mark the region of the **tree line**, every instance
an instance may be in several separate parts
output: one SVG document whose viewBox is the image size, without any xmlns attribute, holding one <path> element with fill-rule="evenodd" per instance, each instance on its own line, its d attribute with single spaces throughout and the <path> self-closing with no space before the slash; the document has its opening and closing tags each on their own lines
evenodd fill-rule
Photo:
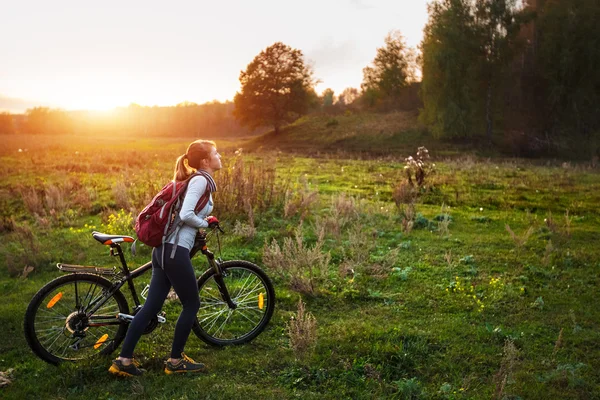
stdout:
<svg viewBox="0 0 600 400">
<path fill-rule="evenodd" d="M 24 133 L 29 134 L 67 134 L 90 135 L 124 134 L 136 136 L 162 136 L 211 138 L 248 136 L 260 132 L 242 125 L 233 115 L 234 103 L 213 101 L 205 104 L 186 102 L 171 107 L 150 107 L 133 104 L 127 107 L 119 107 L 109 112 L 89 111 L 68 111 L 43 107 L 37 107 L 26 110 L 25 114 L 0 113 L 0 134 Z"/>
</svg>

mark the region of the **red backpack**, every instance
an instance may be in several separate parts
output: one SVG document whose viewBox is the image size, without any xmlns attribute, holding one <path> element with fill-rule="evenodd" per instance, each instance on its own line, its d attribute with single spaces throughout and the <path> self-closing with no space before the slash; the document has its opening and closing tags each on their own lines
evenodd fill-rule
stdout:
<svg viewBox="0 0 600 400">
<path fill-rule="evenodd" d="M 138 239 L 143 243 L 152 247 L 158 247 L 162 245 L 170 235 L 181 227 L 182 220 L 175 224 L 175 220 L 178 220 L 178 215 L 182 205 L 184 196 L 189 183 L 192 177 L 197 176 L 202 174 L 192 174 L 187 180 L 178 182 L 172 181 L 165 185 L 153 199 L 141 212 L 137 217 L 135 223 L 135 229 Z M 209 200 L 210 196 L 209 184 L 207 190 L 200 198 L 195 208 L 196 213 L 205 207 Z"/>
</svg>

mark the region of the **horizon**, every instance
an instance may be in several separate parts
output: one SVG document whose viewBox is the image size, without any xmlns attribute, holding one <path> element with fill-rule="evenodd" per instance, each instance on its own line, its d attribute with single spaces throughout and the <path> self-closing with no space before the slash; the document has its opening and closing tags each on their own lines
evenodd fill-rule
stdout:
<svg viewBox="0 0 600 400">
<path fill-rule="evenodd" d="M 217 4 L 204 5 L 189 1 L 179 1 L 166 6 L 135 1 L 124 5 L 113 1 L 99 6 L 69 1 L 59 14 L 50 3 L 39 1 L 15 3 L 8 11 L 0 35 L 19 39 L 0 44 L 0 51 L 4 59 L 0 69 L 0 110 L 18 114 L 37 106 L 74 111 L 93 110 L 108 111 L 134 103 L 143 106 L 173 106 L 187 101 L 199 104 L 232 101 L 239 88 L 239 75 L 258 53 L 275 42 L 280 41 L 303 52 L 306 63 L 312 67 L 319 83 L 314 86 L 318 94 L 331 87 L 337 96 L 347 87 L 361 88 L 362 69 L 371 63 L 378 47 L 383 46 L 385 35 L 394 29 L 402 32 L 408 45 L 416 48 L 421 41 L 423 28 L 427 20 L 426 0 L 413 1 L 409 6 L 388 0 L 365 1 L 355 0 L 340 0 L 324 4 L 313 0 L 294 10 L 294 19 L 288 18 L 291 11 L 272 1 L 254 5 L 232 0 Z"/>
</svg>

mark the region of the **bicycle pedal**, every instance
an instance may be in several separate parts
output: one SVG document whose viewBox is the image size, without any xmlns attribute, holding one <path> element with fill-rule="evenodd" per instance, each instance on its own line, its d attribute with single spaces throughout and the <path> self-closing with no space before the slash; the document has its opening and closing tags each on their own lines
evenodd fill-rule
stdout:
<svg viewBox="0 0 600 400">
<path fill-rule="evenodd" d="M 157 314 L 157 319 L 159 323 L 166 323 L 165 312 L 159 312 L 161 313 Z"/>
</svg>

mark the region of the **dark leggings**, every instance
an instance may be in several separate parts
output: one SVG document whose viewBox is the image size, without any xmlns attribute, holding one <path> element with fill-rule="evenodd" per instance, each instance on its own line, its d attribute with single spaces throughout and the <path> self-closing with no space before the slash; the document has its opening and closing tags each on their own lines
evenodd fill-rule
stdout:
<svg viewBox="0 0 600 400">
<path fill-rule="evenodd" d="M 140 311 L 136 314 L 129 327 L 119 356 L 126 358 L 132 358 L 134 348 L 139 340 L 145 328 L 153 317 L 161 310 L 172 285 L 184 307 L 177 321 L 171 353 L 171 357 L 176 359 L 180 358 L 196 317 L 200 304 L 197 284 L 194 270 L 190 259 L 189 250 L 183 247 L 178 246 L 174 259 L 170 259 L 172 244 L 164 244 L 164 270 L 161 266 L 161 247 L 154 249 L 152 255 L 152 276 L 147 300 Z"/>
</svg>

